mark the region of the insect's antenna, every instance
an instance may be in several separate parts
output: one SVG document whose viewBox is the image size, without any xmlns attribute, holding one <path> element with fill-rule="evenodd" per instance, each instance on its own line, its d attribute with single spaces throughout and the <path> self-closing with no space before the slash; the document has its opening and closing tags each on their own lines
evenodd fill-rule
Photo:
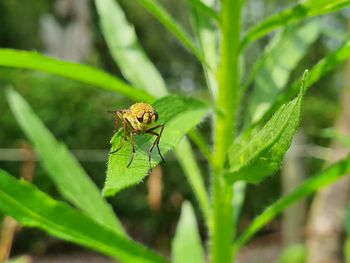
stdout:
<svg viewBox="0 0 350 263">
<path fill-rule="evenodd" d="M 117 113 L 118 110 L 107 110 L 108 113 Z"/>
</svg>

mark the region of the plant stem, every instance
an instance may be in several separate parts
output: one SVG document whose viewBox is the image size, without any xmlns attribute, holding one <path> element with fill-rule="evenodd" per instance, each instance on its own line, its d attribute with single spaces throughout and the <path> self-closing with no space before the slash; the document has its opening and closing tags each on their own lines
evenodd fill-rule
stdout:
<svg viewBox="0 0 350 263">
<path fill-rule="evenodd" d="M 240 14 L 241 0 L 222 0 L 221 20 L 222 24 L 221 61 L 218 77 L 219 89 L 216 103 L 221 112 L 215 115 L 215 128 L 214 143 L 215 149 L 213 161 L 214 168 L 213 187 L 213 217 L 211 230 L 212 238 L 212 242 L 211 247 L 212 251 L 212 262 L 218 263 L 233 262 L 233 258 L 232 243 L 234 235 L 233 212 L 232 204 L 233 192 L 233 186 L 225 181 L 223 171 L 226 160 L 227 150 L 234 140 L 236 127 L 237 111 L 239 100 L 239 52 L 240 30 Z"/>
</svg>

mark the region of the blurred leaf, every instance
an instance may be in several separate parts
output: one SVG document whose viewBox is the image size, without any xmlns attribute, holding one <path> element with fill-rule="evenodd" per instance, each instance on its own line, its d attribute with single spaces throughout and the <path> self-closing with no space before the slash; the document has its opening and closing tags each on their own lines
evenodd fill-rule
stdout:
<svg viewBox="0 0 350 263">
<path fill-rule="evenodd" d="M 31 263 L 32 261 L 31 257 L 27 256 L 19 256 L 15 257 L 9 259 L 4 263 Z"/>
<path fill-rule="evenodd" d="M 305 245 L 301 244 L 292 244 L 294 245 L 290 245 L 284 249 L 278 261 L 280 263 L 305 263 L 307 258 L 307 250 Z"/>
<path fill-rule="evenodd" d="M 177 96 L 168 96 L 156 101 L 153 105 L 159 115 L 158 124 L 165 124 L 164 132 L 160 141 L 160 149 L 163 155 L 177 145 L 187 132 L 199 123 L 208 111 L 208 107 L 204 104 L 194 99 L 184 98 Z M 125 146 L 116 153 L 110 154 L 109 158 L 106 183 L 103 191 L 104 195 L 108 196 L 112 195 L 126 187 L 136 184 L 142 181 L 149 171 L 148 150 L 155 138 L 152 136 L 145 134 L 139 136 L 135 136 L 135 157 L 130 167 L 126 167 L 131 157 L 131 148 L 130 143 L 126 143 Z M 111 138 L 112 151 L 118 148 L 123 140 L 122 129 Z M 155 149 L 152 158 L 152 167 L 159 163 L 160 159 Z"/>
<path fill-rule="evenodd" d="M 250 29 L 243 39 L 241 43 L 241 49 L 242 49 L 255 40 L 260 38 L 279 28 L 279 27 L 286 26 L 290 24 L 298 22 L 310 17 L 317 16 L 338 11 L 350 5 L 350 0 L 331 0 L 333 1 L 325 0 L 321 1 L 317 0 L 307 0 L 291 8 L 286 9 L 271 16 L 266 19 L 254 27 Z"/>
<path fill-rule="evenodd" d="M 164 81 L 155 67 L 151 62 L 143 50 L 139 43 L 134 29 L 128 22 L 123 11 L 115 0 L 95 0 L 95 4 L 100 18 L 100 22 L 102 31 L 112 56 L 123 74 L 134 86 L 145 90 L 157 97 L 163 96 L 167 93 Z"/>
<path fill-rule="evenodd" d="M 274 172 L 279 168 L 284 155 L 289 148 L 295 133 L 300 123 L 302 104 L 304 89 L 304 84 L 303 84 L 300 91 L 299 96 L 287 104 L 280 107 L 280 108 L 272 117 L 261 130 L 252 135 L 250 140 L 247 142 L 244 140 L 238 143 L 234 143 L 229 149 L 230 171 L 227 176 L 230 181 L 236 181 L 241 180 L 252 183 L 256 183 L 260 181 L 265 177 L 272 174 Z M 305 82 L 305 72 L 303 79 L 303 83 Z"/>
<path fill-rule="evenodd" d="M 175 236 L 172 242 L 172 262 L 177 263 L 191 262 L 192 263 L 200 263 L 205 262 L 204 257 L 204 252 L 199 234 L 195 216 L 193 209 L 191 205 L 188 201 L 185 201 L 182 206 L 181 215 L 180 219 L 177 225 Z"/>
<path fill-rule="evenodd" d="M 341 63 L 348 59 L 350 56 L 350 39 L 347 39 L 338 49 L 334 51 L 330 54 L 322 59 L 309 71 L 306 88 L 307 89 L 310 87 L 324 76 L 337 67 Z M 282 93 L 280 97 L 274 102 L 272 107 L 267 111 L 261 119 L 253 125 L 257 125 L 262 121 L 266 120 L 267 116 L 269 116 L 283 103 L 284 103 L 297 94 L 299 89 L 299 80 L 294 82 L 291 88 Z"/>
<path fill-rule="evenodd" d="M 208 223 L 210 219 L 210 205 L 209 196 L 206 190 L 201 173 L 195 158 L 190 142 L 187 140 L 183 139 L 178 145 L 175 149 L 175 152 L 178 159 L 180 165 L 185 172 L 190 185 L 196 197 L 204 217 Z"/>
<path fill-rule="evenodd" d="M 212 161 L 212 157 L 211 148 L 209 144 L 204 137 L 198 130 L 194 129 L 192 129 L 188 134 L 188 135 L 193 142 L 198 148 L 201 153 L 207 160 L 210 164 Z"/>
<path fill-rule="evenodd" d="M 92 219 L 80 213 L 63 202 L 58 202 L 39 190 L 34 186 L 23 180 L 19 181 L 2 170 L 0 170 L 0 210 L 18 221 L 22 225 L 30 227 L 37 227 L 47 232 L 56 237 L 82 245 L 126 262 L 165 262 L 167 261 L 145 247 L 137 243 L 118 234 L 110 228 L 97 223 Z"/>
<path fill-rule="evenodd" d="M 270 43 L 261 57 L 256 64 L 249 77 L 244 90 L 254 81 L 254 90 L 249 100 L 245 123 L 246 127 L 260 119 L 275 100 L 280 91 L 285 88 L 291 73 L 302 58 L 303 58 L 311 44 L 318 38 L 320 32 L 321 26 L 318 20 L 314 20 L 314 21 L 301 25 L 286 28 L 276 36 Z"/>
<path fill-rule="evenodd" d="M 16 68 L 22 68 L 35 70 L 39 70 L 65 77 L 105 89 L 117 92 L 129 98 L 141 101 L 152 102 L 153 100 L 152 96 L 143 90 L 137 90 L 123 81 L 109 74 L 102 71 L 86 65 L 63 61 L 45 56 L 35 52 L 22 51 L 7 49 L 0 49 L 0 66 Z"/>
<path fill-rule="evenodd" d="M 202 10 L 199 3 L 205 4 L 203 2 L 209 5 L 213 5 L 214 1 L 212 0 L 188 0 L 189 4 L 192 6 L 191 11 L 191 20 L 193 29 L 195 33 L 196 38 L 199 43 L 204 56 L 207 63 L 209 63 L 211 69 L 216 69 L 217 67 L 218 60 L 217 56 L 218 52 L 218 30 L 215 26 L 212 21 L 209 17 L 202 14 Z M 213 70 L 209 70 L 207 67 L 203 67 L 206 79 L 207 84 L 211 92 L 213 97 L 215 98 L 217 94 L 217 84 L 216 77 Z"/>
<path fill-rule="evenodd" d="M 347 209 L 346 218 L 346 230 L 349 237 L 350 237 L 350 204 Z"/>
<path fill-rule="evenodd" d="M 348 234 L 347 240 L 345 242 L 344 246 L 344 250 L 345 262 L 348 262 L 346 263 L 350 262 L 350 234 Z"/>
<path fill-rule="evenodd" d="M 341 144 L 349 148 L 350 148 L 350 136 L 349 136 L 342 134 L 334 128 L 329 128 L 321 131 L 319 135 L 322 137 L 329 138 L 330 138 L 337 141 Z"/>
<path fill-rule="evenodd" d="M 154 0 L 139 0 L 140 3 L 162 24 L 187 48 L 192 52 L 192 54 L 196 56 L 198 60 L 202 62 L 205 66 L 207 64 L 201 51 L 196 47 L 191 38 L 184 30 L 167 12 L 162 6 Z"/>
<path fill-rule="evenodd" d="M 235 248 L 238 249 L 243 246 L 246 242 L 250 240 L 252 236 L 265 226 L 269 222 L 279 214 L 285 210 L 288 206 L 296 202 L 301 199 L 306 197 L 325 186 L 332 184 L 343 176 L 349 174 L 350 170 L 350 156 L 345 159 L 334 164 L 306 180 L 291 193 L 281 198 L 276 202 L 271 205 L 266 209 L 257 217 L 254 220 L 246 230 L 242 234 L 238 240 L 234 244 Z"/>
<path fill-rule="evenodd" d="M 202 1 L 200 0 L 187 0 L 188 4 L 190 5 L 201 13 L 201 16 L 205 16 L 204 15 L 211 19 L 215 21 L 220 22 L 220 17 L 217 11 L 212 8 Z"/>
<path fill-rule="evenodd" d="M 123 232 L 123 228 L 118 220 L 111 207 L 102 197 L 99 190 L 91 180 L 76 159 L 68 151 L 64 144 L 57 142 L 50 132 L 35 114 L 27 103 L 18 93 L 13 90 L 8 90 L 7 96 L 11 109 L 17 121 L 26 134 L 34 145 L 41 158 L 44 166 L 48 174 L 55 184 L 62 196 L 98 222 L 105 225 L 118 232 Z"/>
<path fill-rule="evenodd" d="M 234 215 L 233 217 L 235 225 L 235 227 L 238 227 L 239 221 L 240 216 L 242 208 L 244 203 L 246 192 L 246 182 L 242 181 L 238 181 L 234 183 L 233 188 L 234 193 L 232 201 L 233 205 L 233 211 Z"/>
</svg>

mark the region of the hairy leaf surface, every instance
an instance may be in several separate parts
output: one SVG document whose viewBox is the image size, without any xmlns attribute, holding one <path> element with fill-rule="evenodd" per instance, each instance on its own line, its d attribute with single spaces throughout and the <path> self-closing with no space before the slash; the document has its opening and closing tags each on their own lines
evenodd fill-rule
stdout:
<svg viewBox="0 0 350 263">
<path fill-rule="evenodd" d="M 253 134 L 248 141 L 242 140 L 241 142 L 235 143 L 230 147 L 229 151 L 230 169 L 227 178 L 231 181 L 243 180 L 252 183 L 257 183 L 265 177 L 270 175 L 278 169 L 285 153 L 289 148 L 300 121 L 301 117 L 302 103 L 304 88 L 302 86 L 299 96 L 287 104 L 280 107 L 280 108 L 272 117 L 261 130 Z"/>
</svg>

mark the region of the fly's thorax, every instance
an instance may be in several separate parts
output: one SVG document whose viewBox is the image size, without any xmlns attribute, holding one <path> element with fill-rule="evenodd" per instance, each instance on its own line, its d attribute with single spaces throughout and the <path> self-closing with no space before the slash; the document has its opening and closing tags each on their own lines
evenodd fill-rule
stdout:
<svg viewBox="0 0 350 263">
<path fill-rule="evenodd" d="M 158 118 L 158 114 L 150 104 L 144 103 L 135 103 L 129 109 L 125 111 L 124 115 L 127 116 L 128 121 L 134 130 L 141 132 L 145 131 L 150 128 L 150 127 Z"/>
</svg>

